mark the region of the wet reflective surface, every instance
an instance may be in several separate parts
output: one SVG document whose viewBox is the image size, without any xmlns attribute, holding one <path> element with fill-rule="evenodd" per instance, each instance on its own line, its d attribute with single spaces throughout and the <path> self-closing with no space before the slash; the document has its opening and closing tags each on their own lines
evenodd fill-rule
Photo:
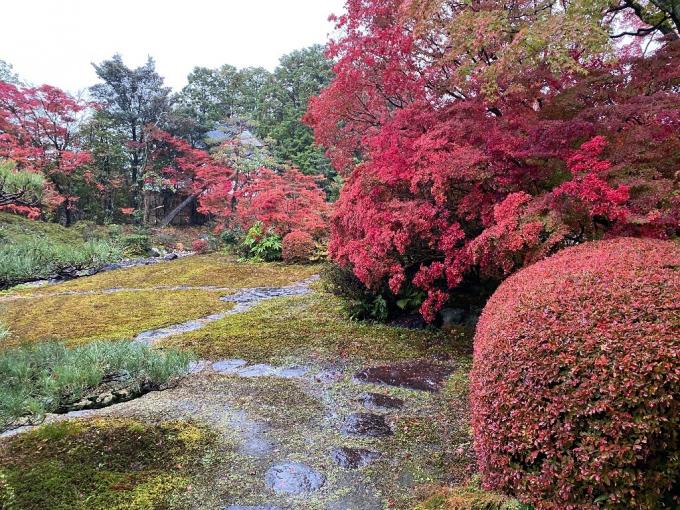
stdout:
<svg viewBox="0 0 680 510">
<path fill-rule="evenodd" d="M 380 409 L 399 409 L 403 407 L 404 401 L 398 398 L 378 393 L 367 393 L 361 396 L 360 400 L 367 408 Z"/>
<path fill-rule="evenodd" d="M 298 494 L 318 490 L 325 482 L 325 476 L 321 473 L 304 464 L 295 462 L 284 462 L 273 466 L 265 473 L 265 481 L 268 487 L 277 493 Z"/>
<path fill-rule="evenodd" d="M 331 452 L 331 457 L 338 466 L 349 469 L 355 469 L 366 466 L 379 458 L 380 454 L 371 450 L 360 448 L 355 448 L 341 447 L 339 448 L 334 448 Z"/>
<path fill-rule="evenodd" d="M 392 435 L 392 430 L 386 422 L 384 416 L 371 413 L 353 413 L 348 416 L 345 421 L 342 430 L 345 434 L 372 437 L 380 437 Z"/>
<path fill-rule="evenodd" d="M 440 390 L 444 381 L 454 370 L 452 366 L 436 364 L 430 361 L 421 360 L 417 361 L 400 363 L 366 368 L 355 375 L 355 379 L 362 382 L 381 384 L 425 391 L 435 392 Z"/>
</svg>

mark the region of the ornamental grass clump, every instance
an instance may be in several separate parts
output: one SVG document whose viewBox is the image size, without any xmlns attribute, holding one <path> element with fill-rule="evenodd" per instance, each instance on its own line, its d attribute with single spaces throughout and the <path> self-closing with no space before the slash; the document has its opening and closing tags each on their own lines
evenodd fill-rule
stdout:
<svg viewBox="0 0 680 510">
<path fill-rule="evenodd" d="M 59 343 L 43 343 L 0 350 L 0 431 L 18 424 L 40 422 L 46 413 L 57 411 L 79 400 L 85 395 L 96 391 L 107 376 L 116 375 L 124 378 L 131 393 L 160 388 L 174 377 L 186 372 L 191 355 L 175 350 L 154 350 L 147 346 L 130 342 L 105 342 L 101 341 L 70 349 Z"/>
<path fill-rule="evenodd" d="M 674 242 L 626 238 L 576 245 L 519 272 L 503 283 L 489 301 L 479 323 L 475 339 L 474 365 L 471 375 L 472 420 L 476 450 L 485 488 L 502 491 L 542 509 L 653 509 L 678 508 L 677 484 L 680 473 L 680 328 L 680 247 Z"/>
</svg>

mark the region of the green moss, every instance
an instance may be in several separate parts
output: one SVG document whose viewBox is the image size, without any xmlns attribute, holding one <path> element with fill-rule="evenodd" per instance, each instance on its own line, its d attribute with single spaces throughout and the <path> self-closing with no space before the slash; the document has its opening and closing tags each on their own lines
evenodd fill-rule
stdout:
<svg viewBox="0 0 680 510">
<path fill-rule="evenodd" d="M 223 293 L 185 290 L 169 291 L 151 291 L 128 291 L 104 294 L 62 295 L 24 298 L 7 301 L 0 317 L 10 330 L 10 336 L 3 342 L 3 346 L 17 345 L 21 343 L 51 340 L 64 340 L 69 345 L 81 344 L 100 339 L 118 340 L 131 338 L 143 331 L 167 326 L 202 317 L 229 308 L 233 306 L 218 299 Z"/>
<path fill-rule="evenodd" d="M 517 500 L 481 489 L 480 481 L 478 477 L 474 477 L 465 485 L 452 488 L 441 489 L 413 509 L 416 510 L 531 510 L 530 506 L 523 505 Z"/>
<path fill-rule="evenodd" d="M 213 433 L 189 423 L 169 423 L 149 425 L 127 420 L 93 420 L 82 422 L 64 422 L 47 425 L 30 432 L 4 440 L 0 454 L 7 485 L 14 494 L 17 507 L 25 510 L 50 509 L 102 510 L 116 509 L 145 510 L 173 508 L 200 469 L 201 456 L 216 441 Z"/>
<path fill-rule="evenodd" d="M 392 360 L 412 359 L 432 354 L 447 354 L 469 349 L 469 339 L 465 330 L 456 330 L 451 332 L 410 330 L 383 325 L 351 321 L 344 314 L 341 300 L 329 294 L 316 290 L 308 295 L 267 301 L 242 314 L 228 316 L 199 330 L 174 337 L 163 342 L 167 345 L 191 349 L 201 357 L 210 359 L 227 358 L 243 358 L 249 361 L 268 361 L 273 362 L 293 356 L 336 360 L 339 356 L 345 358 Z"/>
<path fill-rule="evenodd" d="M 188 286 L 212 286 L 225 288 L 266 287 L 284 286 L 304 279 L 318 272 L 318 267 L 307 265 L 287 265 L 279 263 L 237 263 L 233 257 L 220 254 L 187 257 L 166 263 L 135 267 L 128 269 L 102 273 L 87 278 L 70 281 L 58 286 L 50 287 L 49 291 L 100 290 L 115 288 L 142 288 Z"/>
</svg>

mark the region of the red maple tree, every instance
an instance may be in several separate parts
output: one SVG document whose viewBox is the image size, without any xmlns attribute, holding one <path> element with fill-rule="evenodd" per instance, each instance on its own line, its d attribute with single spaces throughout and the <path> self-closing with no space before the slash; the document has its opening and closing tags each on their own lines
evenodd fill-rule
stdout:
<svg viewBox="0 0 680 510">
<path fill-rule="evenodd" d="M 336 19 L 340 35 L 327 50 L 336 61 L 334 82 L 311 102 L 305 119 L 314 128 L 317 142 L 326 146 L 336 168 L 348 177 L 332 221 L 330 255 L 343 266 L 350 267 L 368 288 L 395 296 L 414 285 L 428 293 L 420 311 L 430 321 L 466 277 L 502 279 L 513 271 L 568 245 L 603 236 L 627 235 L 665 237 L 678 232 L 680 216 L 676 171 L 680 162 L 680 103 L 678 96 L 680 46 L 676 28 L 667 16 L 653 27 L 631 14 L 642 37 L 655 40 L 655 52 L 640 53 L 638 43 L 612 44 L 631 17 L 617 18 L 628 7 L 584 15 L 576 1 L 566 12 L 536 9 L 532 2 L 519 2 L 510 9 L 497 1 L 462 3 L 445 0 L 348 0 L 346 14 Z"/>
<path fill-rule="evenodd" d="M 22 87 L 0 81 L 0 157 L 10 159 L 17 164 L 18 170 L 36 172 L 46 176 L 45 205 L 51 208 L 60 207 L 67 223 L 72 222 L 72 212 L 76 207 L 78 198 L 75 192 L 74 185 L 78 180 L 92 184 L 91 174 L 85 170 L 91 159 L 90 153 L 81 149 L 77 133 L 77 129 L 80 117 L 89 105 L 52 86 L 44 85 L 37 87 Z"/>
</svg>

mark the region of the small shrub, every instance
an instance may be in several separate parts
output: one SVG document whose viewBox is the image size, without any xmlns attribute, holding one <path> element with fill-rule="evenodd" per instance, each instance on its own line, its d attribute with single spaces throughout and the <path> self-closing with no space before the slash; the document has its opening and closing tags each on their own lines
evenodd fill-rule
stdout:
<svg viewBox="0 0 680 510">
<path fill-rule="evenodd" d="M 79 401 L 84 394 L 100 385 L 107 374 L 128 373 L 131 379 L 131 386 L 139 388 L 144 386 L 158 387 L 186 370 L 190 358 L 188 354 L 173 350 L 158 351 L 141 344 L 129 342 L 95 342 L 70 349 L 59 343 L 43 343 L 0 351 L 0 431 L 22 418 L 31 422 L 39 422 L 45 413 L 56 411 L 60 406 Z"/>
<path fill-rule="evenodd" d="M 151 241 L 149 237 L 146 233 L 134 233 L 120 236 L 119 241 L 123 248 L 124 253 L 129 256 L 144 256 L 148 255 L 151 249 Z"/>
<path fill-rule="evenodd" d="M 193 251 L 199 254 L 203 254 L 207 252 L 209 247 L 209 243 L 208 240 L 204 239 L 195 239 L 197 240 L 192 241 L 192 251 Z"/>
<path fill-rule="evenodd" d="M 680 309 L 680 246 L 671 242 L 626 238 L 584 244 L 568 249 L 523 270 L 506 280 L 490 299 L 480 319 L 475 339 L 474 365 L 471 376 L 472 423 L 475 435 L 475 447 L 486 488 L 499 490 L 535 504 L 537 509 L 652 509 L 677 508 L 677 493 L 671 495 L 680 475 L 680 336 L 677 328 Z"/>
<path fill-rule="evenodd" d="M 270 229 L 265 231 L 263 224 L 258 222 L 248 230 L 247 234 L 242 243 L 242 248 L 246 257 L 262 261 L 272 261 L 279 260 L 281 256 L 282 241 L 280 236 Z"/>
<path fill-rule="evenodd" d="M 246 234 L 240 226 L 237 226 L 232 228 L 225 228 L 220 234 L 220 242 L 226 246 L 235 246 L 241 243 L 244 239 Z"/>
<path fill-rule="evenodd" d="M 382 295 L 370 292 L 355 275 L 352 271 L 332 263 L 327 263 L 321 271 L 321 280 L 326 291 L 343 298 L 345 311 L 351 319 L 360 320 L 373 320 L 381 322 L 388 320 L 390 311 L 387 301 Z"/>
<path fill-rule="evenodd" d="M 309 262 L 315 253 L 316 247 L 316 243 L 310 234 L 303 231 L 297 230 L 289 233 L 282 239 L 282 258 L 285 263 L 302 263 Z"/>
<path fill-rule="evenodd" d="M 52 242 L 48 239 L 40 238 L 29 238 L 17 243 L 0 245 L 0 288 L 6 287 L 33 280 L 54 276 L 67 269 L 76 269 L 95 268 L 120 259 L 122 255 L 118 247 L 106 241 L 91 241 L 80 244 L 64 244 Z"/>
</svg>

